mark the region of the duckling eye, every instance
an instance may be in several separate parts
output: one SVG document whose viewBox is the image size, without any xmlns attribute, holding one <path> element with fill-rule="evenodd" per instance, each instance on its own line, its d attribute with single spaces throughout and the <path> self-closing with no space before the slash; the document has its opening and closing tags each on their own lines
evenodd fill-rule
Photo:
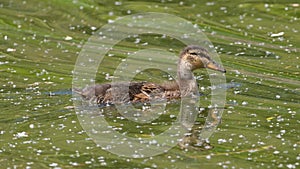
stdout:
<svg viewBox="0 0 300 169">
<path fill-rule="evenodd" d="M 189 54 L 193 55 L 197 55 L 197 53 L 193 52 Z"/>
</svg>

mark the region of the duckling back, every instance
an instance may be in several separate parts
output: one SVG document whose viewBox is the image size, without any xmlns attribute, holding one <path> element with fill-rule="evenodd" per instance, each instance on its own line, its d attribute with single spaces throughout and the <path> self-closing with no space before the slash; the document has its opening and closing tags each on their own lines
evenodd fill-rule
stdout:
<svg viewBox="0 0 300 169">
<path fill-rule="evenodd" d="M 76 93 L 80 94 L 85 100 L 89 100 L 91 102 L 95 102 L 100 105 L 105 104 L 118 104 L 132 102 L 145 102 L 150 101 L 154 99 L 167 99 L 167 100 L 180 98 L 180 93 L 179 88 L 176 82 L 171 82 L 162 84 L 162 85 L 154 83 L 148 82 L 132 82 L 130 83 L 100 84 L 92 85 L 94 86 L 89 86 L 81 90 L 77 90 Z"/>
</svg>

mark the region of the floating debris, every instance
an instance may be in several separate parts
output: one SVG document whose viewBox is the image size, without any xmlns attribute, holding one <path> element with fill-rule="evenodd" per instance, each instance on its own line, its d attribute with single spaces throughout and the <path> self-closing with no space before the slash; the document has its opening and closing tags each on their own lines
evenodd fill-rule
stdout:
<svg viewBox="0 0 300 169">
<path fill-rule="evenodd" d="M 64 39 L 64 40 L 68 41 L 74 39 L 70 36 L 66 36 Z"/>
<path fill-rule="evenodd" d="M 268 122 L 275 118 L 276 117 L 267 117 L 266 119 Z"/>
<path fill-rule="evenodd" d="M 17 138 L 28 137 L 28 134 L 27 133 L 23 131 L 24 132 L 21 132 L 14 134 L 15 138 Z"/>
<path fill-rule="evenodd" d="M 13 48 L 7 48 L 7 50 L 5 51 L 10 52 L 15 52 L 17 50 Z"/>
<path fill-rule="evenodd" d="M 269 36 L 274 37 L 280 37 L 284 35 L 284 32 L 280 32 L 278 33 L 273 33 Z"/>
<path fill-rule="evenodd" d="M 8 61 L 2 62 L 0 60 L 0 65 L 8 64 L 9 62 Z"/>
<path fill-rule="evenodd" d="M 51 167 L 57 167 L 58 165 L 58 163 L 52 163 L 48 165 Z"/>
<path fill-rule="evenodd" d="M 248 104 L 248 102 L 244 101 L 242 103 L 243 107 L 244 106 Z"/>
<path fill-rule="evenodd" d="M 36 127 L 35 126 L 34 124 L 30 124 L 29 127 L 30 128 L 32 129 Z"/>
<path fill-rule="evenodd" d="M 74 109 L 74 106 L 65 106 L 67 107 L 63 107 L 66 109 Z"/>
<path fill-rule="evenodd" d="M 293 7 L 299 7 L 300 5 L 298 3 L 294 3 L 290 5 Z"/>
</svg>

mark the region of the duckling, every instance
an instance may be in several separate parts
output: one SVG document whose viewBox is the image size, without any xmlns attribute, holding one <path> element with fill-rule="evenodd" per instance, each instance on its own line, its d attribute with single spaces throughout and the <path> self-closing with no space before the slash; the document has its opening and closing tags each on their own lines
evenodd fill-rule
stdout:
<svg viewBox="0 0 300 169">
<path fill-rule="evenodd" d="M 193 94 L 197 94 L 198 90 L 197 84 L 192 72 L 197 69 L 206 68 L 218 71 L 225 73 L 227 71 L 220 66 L 214 61 L 211 58 L 208 51 L 204 48 L 199 46 L 192 45 L 184 48 L 181 53 L 179 59 L 177 66 L 177 81 L 165 83 L 166 84 L 158 84 L 150 82 L 139 82 L 121 83 L 111 84 L 107 83 L 103 84 L 98 84 L 91 86 L 89 86 L 81 90 L 75 90 L 75 92 L 80 94 L 84 99 L 92 101 L 96 101 L 98 105 L 109 104 L 125 103 L 130 102 L 145 102 L 150 101 L 154 99 L 168 99 L 166 100 L 176 99 Z"/>
</svg>

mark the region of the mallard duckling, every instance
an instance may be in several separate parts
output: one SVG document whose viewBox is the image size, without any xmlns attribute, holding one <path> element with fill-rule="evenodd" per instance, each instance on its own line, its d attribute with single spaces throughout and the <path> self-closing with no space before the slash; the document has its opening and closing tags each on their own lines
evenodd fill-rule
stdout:
<svg viewBox="0 0 300 169">
<path fill-rule="evenodd" d="M 227 71 L 225 69 L 219 66 L 216 62 L 211 59 L 207 50 L 199 46 L 188 46 L 181 51 L 177 67 L 177 81 L 167 83 L 163 84 L 158 84 L 150 82 L 137 82 L 123 83 L 111 84 L 107 83 L 103 84 L 98 84 L 91 86 L 89 86 L 81 90 L 76 90 L 81 96 L 87 100 L 96 100 L 97 104 L 101 105 L 104 104 L 111 104 L 133 102 L 146 102 L 155 99 L 175 99 L 197 93 L 198 89 L 196 81 L 193 75 L 192 71 L 202 68 L 206 68 L 218 71 L 225 73 Z M 123 93 L 125 89 L 126 94 Z"/>
</svg>

